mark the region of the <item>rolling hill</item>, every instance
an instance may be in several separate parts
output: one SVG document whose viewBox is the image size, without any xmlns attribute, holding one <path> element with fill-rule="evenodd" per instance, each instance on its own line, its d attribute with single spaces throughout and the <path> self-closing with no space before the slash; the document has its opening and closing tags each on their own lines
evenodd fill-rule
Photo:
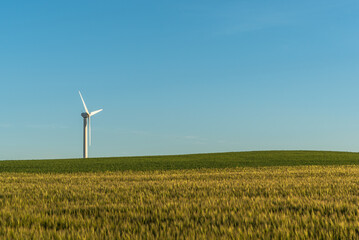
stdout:
<svg viewBox="0 0 359 240">
<path fill-rule="evenodd" d="M 213 168 L 257 167 L 272 166 L 290 166 L 313 165 L 354 165 L 359 164 L 359 153 L 345 152 L 313 151 L 254 151 L 252 152 L 238 152 L 218 153 L 200 154 L 178 155 L 156 156 L 128 157 L 95 158 L 81 159 L 32 160 L 22 160 L 0 161 L 0 172 L 16 172 L 39 173 L 65 173 L 88 172 L 123 171 L 142 171 L 165 170 L 171 170 Z"/>
</svg>

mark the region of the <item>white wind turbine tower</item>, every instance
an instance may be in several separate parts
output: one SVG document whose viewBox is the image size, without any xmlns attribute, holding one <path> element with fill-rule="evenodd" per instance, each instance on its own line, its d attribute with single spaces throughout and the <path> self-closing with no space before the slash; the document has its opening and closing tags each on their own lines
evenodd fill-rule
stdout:
<svg viewBox="0 0 359 240">
<path fill-rule="evenodd" d="M 86 112 L 81 113 L 81 117 L 82 116 L 84 121 L 83 130 L 83 158 L 87 158 L 88 156 L 88 151 L 87 130 L 87 126 L 88 124 L 89 125 L 89 144 L 91 147 L 91 129 L 90 120 L 91 116 L 92 116 L 102 111 L 104 109 L 101 109 L 94 111 L 90 113 L 89 112 L 88 110 L 81 94 L 79 90 L 79 92 L 80 96 L 83 103 L 84 108 Z M 87 125 L 87 118 L 88 119 L 88 123 Z"/>
</svg>

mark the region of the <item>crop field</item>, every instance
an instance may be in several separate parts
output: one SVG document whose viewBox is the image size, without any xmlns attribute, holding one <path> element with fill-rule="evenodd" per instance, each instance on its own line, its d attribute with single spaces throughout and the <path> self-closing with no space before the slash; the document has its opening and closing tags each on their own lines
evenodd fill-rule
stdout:
<svg viewBox="0 0 359 240">
<path fill-rule="evenodd" d="M 245 167 L 282 166 L 324 165 L 354 165 L 359 164 L 359 153 L 341 152 L 307 151 L 260 151 L 256 152 L 235 152 L 225 153 L 203 154 L 178 155 L 162 156 L 128 157 L 99 158 L 79 159 L 41 160 L 0 161 L 0 172 L 17 172 L 40 173 L 65 173 L 88 172 L 121 171 L 141 171 L 164 170 L 200 169 L 207 168 L 211 169 Z"/>
<path fill-rule="evenodd" d="M 186 167 L 186 162 L 162 166 L 159 162 L 155 169 L 146 170 L 134 168 L 129 161 L 124 169 L 112 162 L 114 170 L 109 170 L 103 167 L 96 171 L 96 164 L 85 163 L 85 170 L 81 172 L 81 164 L 74 171 L 65 171 L 67 167 L 59 168 L 53 171 L 46 165 L 54 162 L 40 161 L 43 167 L 37 173 L 31 166 L 31 161 L 15 161 L 11 169 L 11 161 L 4 162 L 7 167 L 5 172 L 0 162 L 0 238 L 7 239 L 193 239 L 359 239 L 359 167 L 356 162 L 359 154 L 349 153 L 315 152 L 275 152 L 281 164 L 275 162 L 276 157 L 270 156 L 273 152 L 258 152 L 259 159 L 252 156 L 254 162 L 261 158 L 263 162 L 274 161 L 270 164 L 248 166 L 249 159 L 242 158 L 243 166 L 233 166 L 233 155 L 241 153 L 228 153 L 228 167 L 225 167 L 226 157 L 219 167 Z M 307 156 L 302 165 L 288 161 L 283 155 L 295 160 L 296 155 Z M 204 165 L 205 155 L 201 159 L 192 166 Z M 62 161 L 67 163 L 71 160 L 58 160 L 57 164 Z M 120 166 L 121 157 L 116 160 Z"/>
</svg>

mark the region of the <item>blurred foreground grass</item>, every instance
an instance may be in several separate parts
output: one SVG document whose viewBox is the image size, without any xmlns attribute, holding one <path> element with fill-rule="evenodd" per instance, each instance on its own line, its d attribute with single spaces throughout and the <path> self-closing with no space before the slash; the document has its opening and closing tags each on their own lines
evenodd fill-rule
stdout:
<svg viewBox="0 0 359 240">
<path fill-rule="evenodd" d="M 271 167 L 180 170 L 158 171 L 127 171 L 87 173 L 48 173 L 44 174 L 34 173 L 0 173 L 0 238 L 11 239 L 129 239 L 243 239 L 359 239 L 359 166 L 349 166 L 294 166 Z"/>
</svg>

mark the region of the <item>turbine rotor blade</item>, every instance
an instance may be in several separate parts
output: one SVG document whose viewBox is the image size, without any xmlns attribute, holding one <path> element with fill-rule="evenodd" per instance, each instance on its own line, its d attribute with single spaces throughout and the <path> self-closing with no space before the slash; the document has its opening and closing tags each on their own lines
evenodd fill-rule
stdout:
<svg viewBox="0 0 359 240">
<path fill-rule="evenodd" d="M 85 103 L 83 98 L 79 90 L 79 94 L 83 103 L 83 105 L 87 114 L 89 114 L 88 110 Z"/>
<path fill-rule="evenodd" d="M 89 146 L 91 146 L 91 127 L 90 116 L 88 117 L 89 125 Z"/>
<path fill-rule="evenodd" d="M 94 111 L 89 114 L 91 116 L 92 116 L 102 111 L 104 109 L 100 109 L 95 111 Z"/>
</svg>

